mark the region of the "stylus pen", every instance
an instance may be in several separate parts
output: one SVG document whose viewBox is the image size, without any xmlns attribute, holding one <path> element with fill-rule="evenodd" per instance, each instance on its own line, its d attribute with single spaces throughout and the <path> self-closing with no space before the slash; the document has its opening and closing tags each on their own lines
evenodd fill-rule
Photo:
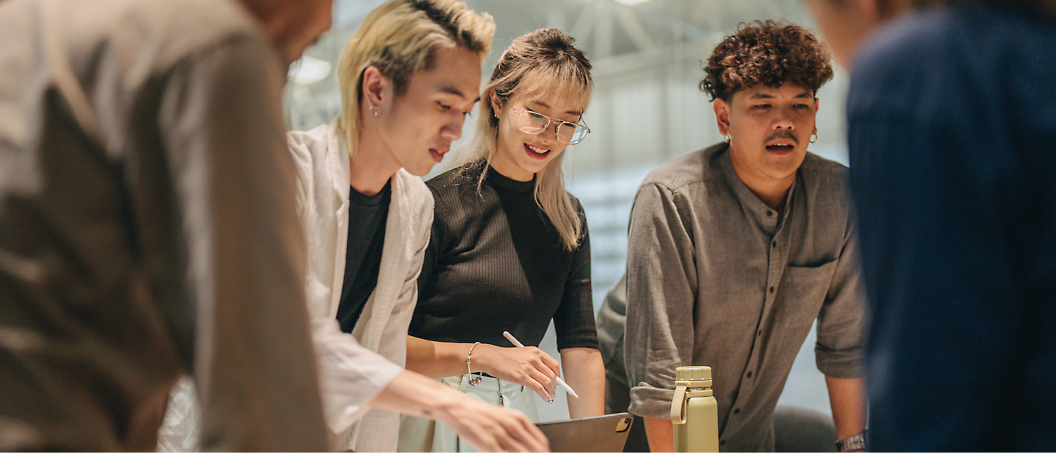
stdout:
<svg viewBox="0 0 1056 453">
<path fill-rule="evenodd" d="M 563 388 L 572 396 L 578 399 L 578 395 L 576 393 L 567 383 L 563 381 L 560 376 L 556 376 L 556 383 Z M 514 336 L 507 331 L 503 331 L 503 336 L 509 340 L 514 345 L 519 348 L 523 348 L 525 346 L 517 340 Z"/>
</svg>

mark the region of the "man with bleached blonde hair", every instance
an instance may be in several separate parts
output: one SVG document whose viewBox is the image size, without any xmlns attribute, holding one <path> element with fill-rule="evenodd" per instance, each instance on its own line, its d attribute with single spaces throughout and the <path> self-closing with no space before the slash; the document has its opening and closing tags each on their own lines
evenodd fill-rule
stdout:
<svg viewBox="0 0 1056 453">
<path fill-rule="evenodd" d="M 489 51 L 495 26 L 489 15 L 473 13 L 459 0 L 390 0 L 369 13 L 343 49 L 338 64 L 338 78 L 342 96 L 342 112 L 332 125 L 323 125 L 306 132 L 290 132 L 288 140 L 307 190 L 301 196 L 305 229 L 320 248 L 310 248 L 308 273 L 309 305 L 313 317 L 331 326 L 323 344 L 360 344 L 378 355 L 351 354 L 350 349 L 322 355 L 323 363 L 347 361 L 349 371 L 368 363 L 374 382 L 389 385 L 383 392 L 380 386 L 345 386 L 350 393 L 379 394 L 370 405 L 389 411 L 369 410 L 352 429 L 340 433 L 336 446 L 361 451 L 396 450 L 399 418 L 395 411 L 434 418 L 476 439 L 471 442 L 483 449 L 545 448 L 545 439 L 521 414 L 478 403 L 435 381 L 402 369 L 406 360 L 406 336 L 418 293 L 417 283 L 432 225 L 433 197 L 420 178 L 429 172 L 461 134 L 465 116 L 478 100 L 482 60 Z M 352 416 L 352 404 L 338 404 L 336 409 Z M 499 431 L 482 436 L 478 431 Z"/>
<path fill-rule="evenodd" d="M 481 450 L 545 450 L 546 439 L 522 414 L 479 402 L 439 383 L 404 369 L 408 325 L 417 300 L 417 280 L 429 236 L 433 212 L 432 196 L 419 177 L 427 173 L 460 135 L 465 115 L 478 100 L 481 61 L 490 49 L 494 25 L 489 15 L 475 13 L 458 0 L 391 0 L 369 13 L 342 52 L 337 68 L 343 99 L 342 114 L 331 124 L 308 130 L 287 133 L 298 179 L 297 204 L 309 247 L 305 276 L 309 315 L 321 369 L 323 400 L 334 449 L 362 451 L 394 451 L 396 446 L 400 412 L 433 418 L 446 424 Z M 172 427 L 175 441 L 188 438 L 194 423 Z"/>
</svg>

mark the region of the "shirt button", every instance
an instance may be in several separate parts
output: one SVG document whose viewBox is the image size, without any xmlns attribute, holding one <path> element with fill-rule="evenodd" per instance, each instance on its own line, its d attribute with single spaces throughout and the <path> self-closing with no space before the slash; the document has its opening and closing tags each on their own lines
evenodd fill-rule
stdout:
<svg viewBox="0 0 1056 453">
<path fill-rule="evenodd" d="M 720 440 L 719 445 L 722 446 L 726 444 L 726 440 Z"/>
<path fill-rule="evenodd" d="M 775 289 L 775 287 L 771 286 L 769 289 L 770 294 L 771 293 L 774 293 Z"/>
<path fill-rule="evenodd" d="M 738 408 L 733 411 L 734 414 L 738 414 L 742 411 Z"/>
<path fill-rule="evenodd" d="M 747 372 L 746 376 L 748 377 L 746 378 L 751 378 L 753 374 L 750 370 L 749 372 Z"/>
<path fill-rule="evenodd" d="M 777 242 L 775 241 L 772 242 L 772 247 L 776 247 L 777 246 Z"/>
<path fill-rule="evenodd" d="M 769 217 L 773 215 L 774 214 L 773 211 L 769 211 L 769 209 L 766 213 L 767 216 Z"/>
</svg>

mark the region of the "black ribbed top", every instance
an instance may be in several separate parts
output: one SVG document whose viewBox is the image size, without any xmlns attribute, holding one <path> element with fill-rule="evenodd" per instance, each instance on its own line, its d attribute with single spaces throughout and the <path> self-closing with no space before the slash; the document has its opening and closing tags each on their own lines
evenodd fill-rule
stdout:
<svg viewBox="0 0 1056 453">
<path fill-rule="evenodd" d="M 471 343 L 476 341 L 506 347 L 512 346 L 501 334 L 506 329 L 525 345 L 538 346 L 552 318 L 556 329 L 558 349 L 578 347 L 598 348 L 591 295 L 589 238 L 581 204 L 573 197 L 584 225 L 581 244 L 575 251 L 566 251 L 559 235 L 533 198 L 534 181 L 520 182 L 507 178 L 490 168 L 478 194 L 477 182 L 484 165 L 480 162 L 446 172 L 427 182 L 434 195 L 435 211 L 432 235 L 419 282 L 419 299 L 410 328 L 410 335 L 433 341 Z"/>
</svg>

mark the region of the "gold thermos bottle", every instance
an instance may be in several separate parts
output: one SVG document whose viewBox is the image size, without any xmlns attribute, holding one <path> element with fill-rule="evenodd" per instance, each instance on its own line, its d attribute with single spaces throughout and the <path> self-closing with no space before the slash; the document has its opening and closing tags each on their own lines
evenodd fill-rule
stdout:
<svg viewBox="0 0 1056 453">
<path fill-rule="evenodd" d="M 712 391 L 711 368 L 706 366 L 687 366 L 676 368 L 676 388 L 672 403 L 671 418 L 673 424 L 674 444 L 674 452 L 718 452 L 719 445 L 717 419 L 717 404 Z"/>
</svg>

